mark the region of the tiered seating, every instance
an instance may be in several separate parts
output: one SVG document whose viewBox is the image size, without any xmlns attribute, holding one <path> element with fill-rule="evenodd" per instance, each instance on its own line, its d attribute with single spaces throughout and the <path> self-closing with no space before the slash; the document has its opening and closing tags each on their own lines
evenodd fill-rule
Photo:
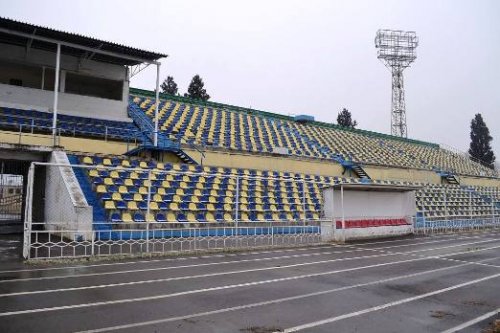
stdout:
<svg viewBox="0 0 500 333">
<path fill-rule="evenodd" d="M 243 151 L 272 153 L 274 147 L 287 147 L 291 155 L 319 158 L 330 158 L 331 156 L 322 150 L 320 145 L 301 136 L 286 126 L 281 120 L 222 109 L 207 107 L 167 100 L 162 100 L 159 107 L 159 119 L 160 129 L 172 139 L 182 143 L 192 143 L 205 146 L 221 147 Z M 131 96 L 131 103 L 137 104 L 146 115 L 153 119 L 155 106 L 154 100 L 146 97 Z"/>
<path fill-rule="evenodd" d="M 322 187 L 337 182 L 348 183 L 359 182 L 359 179 L 307 175 L 296 173 L 213 167 L 195 165 L 162 163 L 151 160 L 147 160 L 117 156 L 78 156 L 79 163 L 94 166 L 85 171 L 93 190 L 98 196 L 99 202 L 105 209 L 107 221 L 118 223 L 141 222 L 230 222 L 237 219 L 241 221 L 282 221 L 313 220 L 320 218 L 322 210 Z M 469 188 L 456 185 L 444 185 L 390 181 L 386 180 L 372 180 L 376 184 L 398 184 L 423 186 L 416 193 L 417 213 L 427 218 L 451 218 L 491 216 L 494 208 L 496 216 L 500 216 L 500 207 L 486 198 L 488 194 L 500 203 L 500 190 L 496 188 Z M 369 226 L 387 225 L 378 220 Z M 302 200 L 302 192 L 305 183 L 305 201 Z M 353 221 L 348 227 L 361 227 Z M 147 202 L 149 189 L 151 193 L 149 208 Z M 112 167 L 117 169 L 111 170 L 102 167 Z M 239 208 L 237 217 L 236 210 L 237 203 Z"/>
<path fill-rule="evenodd" d="M 236 220 L 236 196 L 238 191 L 239 221 L 292 221 L 305 219 L 310 220 L 319 219 L 322 209 L 321 186 L 337 181 L 354 182 L 355 179 L 306 175 L 294 173 L 208 167 L 193 165 L 163 163 L 118 157 L 80 156 L 79 163 L 96 166 L 87 170 L 88 177 L 92 185 L 107 213 L 108 220 L 114 222 L 142 222 L 146 220 L 153 222 L 227 222 Z M 147 198 L 149 189 L 151 189 L 151 199 L 148 211 Z M 118 167 L 118 170 L 105 170 L 102 166 Z M 305 202 L 301 198 L 304 184 L 306 197 Z M 240 176 L 240 184 L 236 183 L 236 176 Z"/>
<path fill-rule="evenodd" d="M 452 218 L 486 216 L 492 215 L 493 208 L 491 203 L 486 201 L 477 191 L 457 185 L 446 185 L 428 184 L 416 192 L 417 206 L 417 210 L 426 217 L 444 217 L 448 216 Z"/>
<path fill-rule="evenodd" d="M 141 140 L 142 137 L 137 127 L 132 122 L 124 122 L 74 116 L 59 114 L 57 126 L 59 131 L 62 135 L 105 137 L 109 139 L 124 140 L 136 139 Z M 39 133 L 50 133 L 52 130 L 52 114 L 50 113 L 33 110 L 26 110 L 4 107 L 0 107 L 0 129 L 19 131 L 20 127 L 24 131 L 31 131 Z"/>
<path fill-rule="evenodd" d="M 198 105 L 180 100 L 161 100 L 159 114 L 160 129 L 173 140 L 183 143 L 261 153 L 265 152 L 270 153 L 276 147 L 288 148 L 291 155 L 324 159 L 334 159 L 341 158 L 364 164 L 374 164 L 412 168 L 421 168 L 429 170 L 442 170 L 462 174 L 493 176 L 497 175 L 495 172 L 462 156 L 441 148 L 436 145 L 401 139 L 364 131 L 342 129 L 337 126 L 332 126 L 316 123 L 300 124 L 285 116 L 254 114 L 250 111 L 233 110 L 230 106 L 215 107 Z M 153 98 L 131 95 L 130 105 L 135 105 L 153 120 L 155 106 Z"/>
</svg>

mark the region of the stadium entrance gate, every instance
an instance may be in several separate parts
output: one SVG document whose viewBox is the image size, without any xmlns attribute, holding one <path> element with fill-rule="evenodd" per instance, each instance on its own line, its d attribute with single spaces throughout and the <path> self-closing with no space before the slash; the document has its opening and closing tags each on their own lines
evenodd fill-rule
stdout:
<svg viewBox="0 0 500 333">
<path fill-rule="evenodd" d="M 24 201 L 24 197 L 26 186 L 26 177 L 28 172 L 30 161 L 10 160 L 0 159 L 0 233 L 4 234 L 9 233 L 21 233 L 23 229 Z"/>
<path fill-rule="evenodd" d="M 38 147 L 26 145 L 3 144 L 0 148 L 0 234 L 22 234 L 23 230 L 23 223 L 25 219 L 25 207 L 28 182 L 28 174 L 31 163 L 35 161 L 45 161 L 52 148 L 48 147 Z M 39 196 L 37 201 L 32 210 L 35 215 L 43 214 L 43 210 L 44 200 L 43 196 L 44 190 L 44 184 L 37 181 L 33 189 Z"/>
</svg>

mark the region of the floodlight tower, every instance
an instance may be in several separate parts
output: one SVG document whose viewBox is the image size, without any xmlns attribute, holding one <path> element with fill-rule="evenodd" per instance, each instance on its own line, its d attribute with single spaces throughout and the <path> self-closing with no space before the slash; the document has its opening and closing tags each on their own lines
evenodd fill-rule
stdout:
<svg viewBox="0 0 500 333">
<path fill-rule="evenodd" d="M 392 71 L 392 99 L 391 122 L 391 134 L 396 136 L 407 137 L 405 98 L 403 74 L 403 70 L 408 67 L 416 58 L 416 48 L 418 45 L 418 38 L 414 31 L 409 31 L 378 29 L 375 39 L 375 45 L 378 50 L 378 58 Z"/>
</svg>

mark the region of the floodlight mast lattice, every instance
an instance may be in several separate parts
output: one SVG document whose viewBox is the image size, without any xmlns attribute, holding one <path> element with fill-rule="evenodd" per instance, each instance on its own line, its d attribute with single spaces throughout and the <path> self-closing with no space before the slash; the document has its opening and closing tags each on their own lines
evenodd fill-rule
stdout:
<svg viewBox="0 0 500 333">
<path fill-rule="evenodd" d="M 375 45 L 378 50 L 378 58 L 391 70 L 392 76 L 392 98 L 391 121 L 391 134 L 400 137 L 407 137 L 406 111 L 403 72 L 416 58 L 416 48 L 418 45 L 418 38 L 414 31 L 409 31 L 378 29 L 375 39 Z"/>
</svg>

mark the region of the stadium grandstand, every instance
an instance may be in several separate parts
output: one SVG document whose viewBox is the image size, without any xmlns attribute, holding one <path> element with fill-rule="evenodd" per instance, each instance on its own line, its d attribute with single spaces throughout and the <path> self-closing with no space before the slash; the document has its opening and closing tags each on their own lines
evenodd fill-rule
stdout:
<svg viewBox="0 0 500 333">
<path fill-rule="evenodd" d="M 130 77 L 149 65 L 159 67 L 164 54 L 146 51 L 1 17 L 0 22 L 0 144 L 3 174 L 22 177 L 23 204 L 19 205 L 18 214 L 7 213 L 2 228 L 24 229 L 29 235 L 24 257 L 43 256 L 38 250 L 51 244 L 50 235 L 58 234 L 73 241 L 102 239 L 135 240 L 173 237 L 184 229 L 197 230 L 203 226 L 209 228 L 234 226 L 271 225 L 271 229 L 251 232 L 260 233 L 278 232 L 272 226 L 286 226 L 282 233 L 295 233 L 295 226 L 312 227 L 309 231 L 314 233 L 325 216 L 323 192 L 325 188 L 345 184 L 392 188 L 405 187 L 414 191 L 414 212 L 403 219 L 384 216 L 351 216 L 341 228 L 373 228 L 403 224 L 417 228 L 431 222 L 468 224 L 494 220 L 500 216 L 500 180 L 498 172 L 436 144 L 316 121 L 309 115 L 288 116 L 220 103 L 197 100 L 129 87 Z M 10 209 L 7 199 L 3 209 Z"/>
</svg>

